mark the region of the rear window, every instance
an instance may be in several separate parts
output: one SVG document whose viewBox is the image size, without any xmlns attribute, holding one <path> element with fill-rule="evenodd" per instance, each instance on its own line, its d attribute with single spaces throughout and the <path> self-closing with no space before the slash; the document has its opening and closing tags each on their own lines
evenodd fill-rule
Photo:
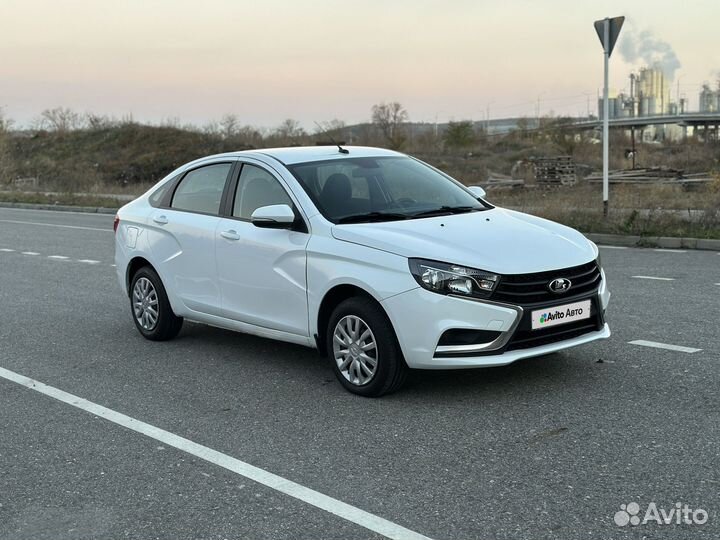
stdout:
<svg viewBox="0 0 720 540">
<path fill-rule="evenodd" d="M 232 166 L 229 162 L 201 167 L 188 172 L 180 182 L 173 196 L 171 207 L 175 209 L 214 215 L 219 214 L 221 200 L 227 178 Z"/>
<path fill-rule="evenodd" d="M 152 193 L 148 199 L 151 206 L 156 207 L 160 207 L 168 194 L 168 193 L 173 187 L 178 176 L 164 183 Z"/>
</svg>

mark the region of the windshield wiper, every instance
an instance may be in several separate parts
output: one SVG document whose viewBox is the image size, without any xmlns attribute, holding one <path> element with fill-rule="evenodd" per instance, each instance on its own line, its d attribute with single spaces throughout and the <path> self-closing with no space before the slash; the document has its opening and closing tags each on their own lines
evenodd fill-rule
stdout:
<svg viewBox="0 0 720 540">
<path fill-rule="evenodd" d="M 351 215 L 340 218 L 337 222 L 339 224 L 369 222 L 388 221 L 403 220 L 410 218 L 406 214 L 386 212 L 375 212 L 371 212 Z"/>
<path fill-rule="evenodd" d="M 411 214 L 411 217 L 415 218 L 420 217 L 429 217 L 439 215 L 446 215 L 464 213 L 481 210 L 481 208 L 470 206 L 449 206 L 445 205 L 434 209 L 419 212 Z"/>
</svg>

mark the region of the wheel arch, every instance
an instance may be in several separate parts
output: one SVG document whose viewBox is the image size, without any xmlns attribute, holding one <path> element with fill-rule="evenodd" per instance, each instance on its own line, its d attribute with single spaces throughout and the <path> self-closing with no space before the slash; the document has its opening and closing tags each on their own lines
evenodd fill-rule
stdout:
<svg viewBox="0 0 720 540">
<path fill-rule="evenodd" d="M 317 332 L 314 336 L 317 348 L 320 354 L 325 355 L 327 351 L 326 348 L 326 335 L 327 327 L 331 314 L 338 305 L 345 300 L 352 297 L 363 297 L 372 301 L 378 305 L 387 317 L 388 315 L 381 303 L 375 296 L 365 289 L 357 285 L 346 283 L 336 285 L 329 289 L 325 294 L 319 306 L 317 316 Z"/>
<path fill-rule="evenodd" d="M 153 265 L 145 258 L 141 256 L 136 256 L 130 260 L 127 267 L 125 280 L 126 282 L 126 288 L 129 297 L 132 293 L 131 288 L 131 284 L 132 278 L 139 269 L 143 267 L 147 266 L 151 268 L 157 273 L 157 271 Z"/>
</svg>

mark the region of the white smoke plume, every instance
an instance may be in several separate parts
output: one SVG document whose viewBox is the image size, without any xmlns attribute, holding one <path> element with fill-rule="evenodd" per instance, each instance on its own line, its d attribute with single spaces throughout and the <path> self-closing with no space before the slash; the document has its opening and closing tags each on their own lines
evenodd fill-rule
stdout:
<svg viewBox="0 0 720 540">
<path fill-rule="evenodd" d="M 638 33 L 629 32 L 627 35 L 621 36 L 619 46 L 620 53 L 626 62 L 633 63 L 642 62 L 648 66 L 659 65 L 668 79 L 674 79 L 675 72 L 682 66 L 670 44 L 656 37 L 649 30 L 645 30 Z"/>
</svg>

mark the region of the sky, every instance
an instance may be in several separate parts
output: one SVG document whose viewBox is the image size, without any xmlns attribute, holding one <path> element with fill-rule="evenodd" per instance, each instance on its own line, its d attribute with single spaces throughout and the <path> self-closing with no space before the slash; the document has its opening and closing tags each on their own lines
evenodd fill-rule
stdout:
<svg viewBox="0 0 720 540">
<path fill-rule="evenodd" d="M 610 86 L 616 90 L 629 89 L 628 75 L 645 61 L 626 57 L 649 43 L 661 60 L 670 48 L 677 62 L 671 95 L 685 94 L 695 109 L 700 85 L 720 77 L 719 0 L 588 1 L 584 0 L 370 0 L 342 1 L 320 0 L 0 0 L 0 108 L 19 125 L 27 125 L 45 109 L 59 107 L 155 123 L 174 121 L 203 125 L 230 112 L 244 124 L 270 128 L 291 117 L 306 127 L 336 118 L 350 124 L 369 120 L 372 104 L 396 100 L 406 107 L 411 120 L 428 122 L 509 117 L 551 113 L 577 115 L 596 110 L 597 95 L 602 86 L 602 51 L 592 21 L 622 15 L 627 18 L 611 60 Z"/>
</svg>

